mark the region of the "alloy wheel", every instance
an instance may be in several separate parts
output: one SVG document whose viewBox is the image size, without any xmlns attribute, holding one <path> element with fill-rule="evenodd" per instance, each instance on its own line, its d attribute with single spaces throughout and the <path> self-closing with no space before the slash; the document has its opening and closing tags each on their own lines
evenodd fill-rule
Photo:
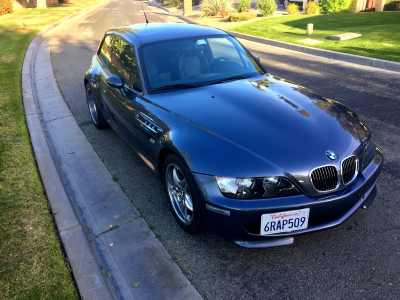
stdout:
<svg viewBox="0 0 400 300">
<path fill-rule="evenodd" d="M 192 224 L 193 218 L 193 204 L 188 184 L 183 174 L 183 173 L 177 165 L 172 163 L 167 166 L 166 171 L 166 182 L 169 198 L 171 202 L 173 208 L 180 221 L 186 225 Z"/>
<path fill-rule="evenodd" d="M 92 94 L 92 92 L 89 87 L 87 90 L 87 100 L 90 113 L 92 119 L 95 124 L 99 123 L 98 122 L 98 118 L 97 109 L 96 103 Z"/>
</svg>

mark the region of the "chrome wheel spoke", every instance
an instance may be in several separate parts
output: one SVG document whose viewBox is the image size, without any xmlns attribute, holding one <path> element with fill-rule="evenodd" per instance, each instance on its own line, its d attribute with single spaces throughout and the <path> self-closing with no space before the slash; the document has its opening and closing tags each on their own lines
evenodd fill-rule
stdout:
<svg viewBox="0 0 400 300">
<path fill-rule="evenodd" d="M 88 90 L 87 95 L 87 97 L 89 109 L 93 122 L 97 124 L 97 109 L 96 104 L 94 100 L 93 95 Z"/>
<path fill-rule="evenodd" d="M 173 176 L 174 186 L 179 189 L 180 183 L 180 181 L 177 170 L 175 167 L 172 172 Z"/>
<path fill-rule="evenodd" d="M 187 184 L 186 179 L 182 179 L 179 183 L 180 186 L 182 191 L 184 191 L 186 193 L 187 188 Z"/>
<path fill-rule="evenodd" d="M 183 199 L 179 199 L 178 202 L 179 208 L 181 212 L 183 212 L 185 208 L 184 206 L 184 202 Z"/>
<path fill-rule="evenodd" d="M 192 212 L 193 212 L 193 206 L 191 197 L 188 194 L 185 198 L 184 204 L 186 208 Z"/>
</svg>

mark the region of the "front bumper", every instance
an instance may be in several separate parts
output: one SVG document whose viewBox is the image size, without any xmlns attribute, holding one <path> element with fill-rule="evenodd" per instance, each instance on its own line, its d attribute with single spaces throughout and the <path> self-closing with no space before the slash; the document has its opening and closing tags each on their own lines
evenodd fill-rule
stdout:
<svg viewBox="0 0 400 300">
<path fill-rule="evenodd" d="M 383 159 L 382 152 L 376 147 L 376 155 L 369 165 L 364 169 L 355 182 L 345 189 L 337 192 L 323 195 L 319 197 L 309 198 L 304 195 L 280 198 L 247 200 L 239 199 L 230 199 L 223 196 L 220 191 L 213 176 L 193 173 L 203 200 L 201 204 L 203 214 L 210 229 L 241 246 L 252 248 L 259 248 L 279 246 L 293 243 L 293 236 L 328 229 L 339 225 L 347 219 L 361 206 L 367 208 L 373 201 L 377 193 L 376 183 L 382 167 Z M 265 235 L 260 235 L 260 226 L 262 213 L 263 214 L 310 208 L 308 228 L 298 231 Z"/>
</svg>

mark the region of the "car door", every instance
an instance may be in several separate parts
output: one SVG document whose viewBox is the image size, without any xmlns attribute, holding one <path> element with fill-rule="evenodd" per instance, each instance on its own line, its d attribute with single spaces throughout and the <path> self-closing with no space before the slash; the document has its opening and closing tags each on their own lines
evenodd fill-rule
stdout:
<svg viewBox="0 0 400 300">
<path fill-rule="evenodd" d="M 136 57 L 133 46 L 119 36 L 113 36 L 111 44 L 111 50 L 110 75 L 118 76 L 124 81 L 124 88 L 119 88 L 111 87 L 105 80 L 103 91 L 109 111 L 117 126 L 118 131 L 122 134 L 125 139 L 132 143 L 137 144 L 136 129 L 136 123 L 138 122 L 136 118 L 136 109 L 140 102 L 139 94 L 141 96 L 141 84 L 140 79 L 138 80 L 137 70 Z"/>
</svg>

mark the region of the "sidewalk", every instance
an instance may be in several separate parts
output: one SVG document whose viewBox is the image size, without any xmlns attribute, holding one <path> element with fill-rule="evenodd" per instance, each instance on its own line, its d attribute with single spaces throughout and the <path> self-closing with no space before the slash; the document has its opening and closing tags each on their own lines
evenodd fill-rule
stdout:
<svg viewBox="0 0 400 300">
<path fill-rule="evenodd" d="M 53 34 L 61 27 L 98 9 L 109 10 L 115 1 L 107 1 L 94 9 L 90 9 L 53 25 L 37 35 L 30 45 L 26 53 L 22 74 L 23 100 L 28 127 L 39 170 L 56 223 L 58 231 L 74 275 L 82 299 L 201 299 L 200 295 L 182 272 L 161 243 L 157 239 L 140 213 L 132 204 L 103 163 L 84 134 L 64 101 L 54 76 L 50 58 L 50 42 Z"/>
</svg>

